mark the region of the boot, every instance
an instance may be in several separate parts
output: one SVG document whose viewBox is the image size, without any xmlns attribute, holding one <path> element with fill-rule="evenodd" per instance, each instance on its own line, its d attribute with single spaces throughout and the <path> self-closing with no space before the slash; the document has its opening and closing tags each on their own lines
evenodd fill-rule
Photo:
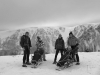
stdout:
<svg viewBox="0 0 100 75">
<path fill-rule="evenodd" d="M 31 63 L 27 62 L 26 63 L 27 65 L 31 65 Z"/>
<path fill-rule="evenodd" d="M 56 64 L 58 62 L 54 61 L 53 64 Z"/>
<path fill-rule="evenodd" d="M 45 58 L 44 61 L 47 61 Z"/>
<path fill-rule="evenodd" d="M 77 61 L 76 65 L 80 65 L 79 61 L 78 63 Z"/>
<path fill-rule="evenodd" d="M 27 67 L 26 64 L 23 64 L 22 67 Z"/>
</svg>

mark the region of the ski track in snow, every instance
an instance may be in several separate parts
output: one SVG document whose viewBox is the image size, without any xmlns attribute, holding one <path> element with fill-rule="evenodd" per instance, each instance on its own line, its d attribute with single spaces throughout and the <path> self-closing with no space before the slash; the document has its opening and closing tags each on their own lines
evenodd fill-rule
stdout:
<svg viewBox="0 0 100 75">
<path fill-rule="evenodd" d="M 31 69 L 31 65 L 27 65 L 29 66 L 25 68 L 23 67 L 22 66 L 22 60 L 23 56 L 22 55 L 12 56 L 0 56 L 0 75 L 100 75 L 100 53 L 98 52 L 92 52 L 88 53 L 83 52 L 79 53 L 80 59 L 80 63 L 82 64 L 78 65 L 75 65 L 75 63 L 73 64 L 74 65 L 61 71 L 54 70 L 57 68 L 56 65 L 52 64 L 54 59 L 54 56 L 56 55 L 52 54 L 48 54 L 46 55 L 47 61 L 43 61 L 43 63 L 37 68 L 36 69 L 32 68 Z M 59 53 L 57 60 L 59 60 L 60 56 L 60 55 Z M 30 58 L 31 60 L 31 55 Z"/>
</svg>

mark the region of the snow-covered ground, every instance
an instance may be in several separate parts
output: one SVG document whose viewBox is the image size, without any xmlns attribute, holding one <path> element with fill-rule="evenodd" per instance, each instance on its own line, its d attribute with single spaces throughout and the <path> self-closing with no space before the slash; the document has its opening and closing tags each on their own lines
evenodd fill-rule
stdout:
<svg viewBox="0 0 100 75">
<path fill-rule="evenodd" d="M 87 53 L 81 52 L 80 54 L 79 52 L 80 59 L 80 63 L 82 64 L 78 65 L 75 65 L 75 64 L 72 66 L 61 71 L 54 70 L 57 68 L 56 65 L 52 64 L 54 59 L 54 54 L 48 54 L 46 55 L 47 61 L 44 61 L 43 64 L 40 65 L 37 69 L 31 68 L 31 65 L 27 66 L 29 67 L 23 68 L 22 65 L 22 60 L 23 56 L 22 55 L 12 56 L 0 56 L 0 75 L 100 75 L 100 52 L 95 52 Z M 59 60 L 60 56 L 60 53 L 59 55 L 57 60 Z M 31 57 L 30 58 L 31 60 Z"/>
</svg>

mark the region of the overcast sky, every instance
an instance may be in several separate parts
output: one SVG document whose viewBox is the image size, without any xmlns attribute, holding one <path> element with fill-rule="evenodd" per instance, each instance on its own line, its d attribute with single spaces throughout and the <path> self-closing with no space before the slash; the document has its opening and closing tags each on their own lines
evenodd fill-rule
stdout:
<svg viewBox="0 0 100 75">
<path fill-rule="evenodd" d="M 100 23 L 100 0 L 0 0 L 0 30 L 11 29 L 21 28 L 23 27 L 38 26 L 36 25 L 41 26 L 57 26 L 61 25 L 62 27 L 62 25 L 67 26 L 72 26 L 80 24 L 91 23 Z"/>
</svg>

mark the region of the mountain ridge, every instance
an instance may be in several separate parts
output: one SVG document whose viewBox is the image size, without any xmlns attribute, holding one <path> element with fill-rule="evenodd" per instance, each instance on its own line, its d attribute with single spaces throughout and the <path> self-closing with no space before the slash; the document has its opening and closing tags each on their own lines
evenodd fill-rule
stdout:
<svg viewBox="0 0 100 75">
<path fill-rule="evenodd" d="M 37 36 L 39 35 L 42 39 L 46 46 L 45 47 L 46 53 L 54 53 L 55 51 L 54 45 L 56 40 L 57 39 L 59 34 L 62 34 L 63 37 L 65 42 L 66 47 L 67 47 L 67 43 L 66 43 L 68 36 L 69 32 L 72 31 L 76 37 L 80 40 L 80 46 L 79 51 L 82 52 L 87 51 L 91 52 L 95 52 L 100 50 L 100 42 L 99 44 L 100 40 L 99 41 L 100 37 L 100 24 L 84 24 L 86 25 L 81 25 L 73 27 L 60 27 L 62 26 L 56 27 L 34 27 L 26 28 L 15 30 L 2 32 L 2 34 L 0 31 L 0 50 L 7 50 L 5 51 L 12 50 L 12 51 L 16 50 L 14 51 L 19 53 L 17 54 L 22 54 L 22 51 L 20 46 L 19 44 L 20 38 L 27 30 L 30 34 L 30 36 L 32 43 L 31 53 L 33 53 L 36 49 L 35 45 L 36 39 Z"/>
</svg>

